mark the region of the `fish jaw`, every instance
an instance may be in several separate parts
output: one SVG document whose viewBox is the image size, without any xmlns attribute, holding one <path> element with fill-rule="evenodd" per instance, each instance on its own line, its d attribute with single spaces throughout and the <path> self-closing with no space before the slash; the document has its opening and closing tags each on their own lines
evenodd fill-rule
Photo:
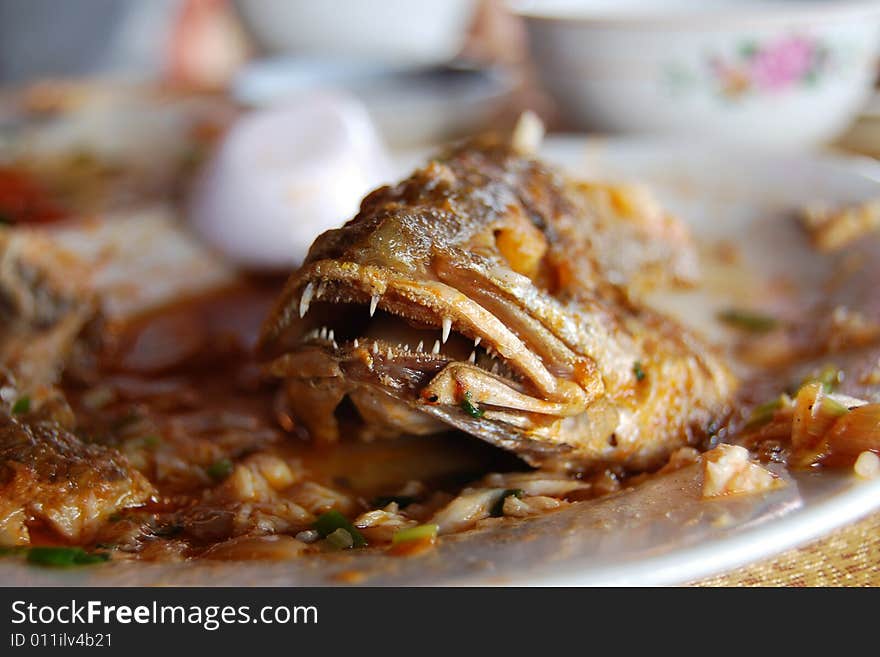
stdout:
<svg viewBox="0 0 880 657">
<path fill-rule="evenodd" d="M 462 291 L 441 281 L 416 281 L 384 267 L 337 261 L 319 261 L 308 265 L 296 274 L 265 325 L 261 345 L 272 360 L 268 369 L 274 376 L 312 381 L 310 388 L 316 391 L 314 402 L 304 404 L 303 399 L 311 397 L 308 390 L 298 387 L 296 406 L 312 405 L 332 387 L 333 407 L 349 394 L 357 407 L 356 390 L 369 389 L 396 400 L 396 413 L 407 416 L 399 425 L 402 431 L 413 432 L 414 418 L 402 409 L 432 416 L 447 425 L 452 414 L 460 416 L 460 425 L 469 417 L 464 396 L 478 397 L 482 408 L 506 412 L 504 425 L 509 423 L 509 414 L 520 414 L 519 426 L 546 424 L 548 418 L 561 418 L 584 412 L 601 391 L 601 380 L 595 372 L 582 376 L 593 384 L 585 387 L 550 372 L 542 359 L 497 317 Z M 325 422 L 333 408 L 324 408 L 324 422 L 313 421 L 324 441 L 332 440 L 336 429 Z M 428 423 L 418 433 L 437 430 L 438 422 Z"/>
</svg>

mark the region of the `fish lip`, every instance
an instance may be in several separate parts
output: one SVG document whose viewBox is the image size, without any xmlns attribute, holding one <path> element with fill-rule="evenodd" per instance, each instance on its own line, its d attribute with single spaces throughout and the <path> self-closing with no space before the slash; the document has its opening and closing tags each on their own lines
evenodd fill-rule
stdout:
<svg viewBox="0 0 880 657">
<path fill-rule="evenodd" d="M 284 335 L 308 313 L 310 302 L 319 300 L 318 291 L 321 285 L 333 286 L 334 302 L 354 302 L 369 306 L 372 299 L 379 298 L 378 307 L 391 314 L 406 317 L 417 310 L 418 320 L 442 330 L 445 317 L 450 319 L 456 332 L 472 339 L 478 338 L 495 351 L 545 399 L 557 392 L 558 382 L 534 353 L 496 317 L 458 289 L 436 280 L 418 281 L 385 267 L 335 260 L 320 260 L 304 266 L 292 276 L 263 327 L 258 347 L 261 354 L 277 357 L 290 349 L 277 349 Z M 312 295 L 303 307 L 303 294 Z"/>
</svg>

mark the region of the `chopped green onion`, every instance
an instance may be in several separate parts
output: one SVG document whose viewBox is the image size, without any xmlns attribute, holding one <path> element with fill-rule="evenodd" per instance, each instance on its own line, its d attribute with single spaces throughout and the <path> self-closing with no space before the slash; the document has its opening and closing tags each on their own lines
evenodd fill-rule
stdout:
<svg viewBox="0 0 880 657">
<path fill-rule="evenodd" d="M 144 447 L 151 449 L 157 448 L 161 443 L 161 439 L 158 435 L 152 434 L 151 435 L 145 436 L 142 440 Z"/>
<path fill-rule="evenodd" d="M 334 532 L 339 529 L 344 529 L 351 536 L 353 547 L 363 547 L 367 545 L 367 542 L 361 533 L 337 510 L 331 510 L 319 516 L 313 524 L 313 528 L 320 534 L 322 538 L 327 538 Z"/>
<path fill-rule="evenodd" d="M 472 401 L 470 391 L 466 391 L 461 402 L 462 409 L 471 417 L 479 419 L 485 414 L 484 410 L 477 407 Z"/>
<path fill-rule="evenodd" d="M 525 492 L 521 489 L 505 489 L 502 493 L 491 509 L 490 514 L 493 517 L 499 517 L 503 516 L 503 509 L 506 499 L 511 496 L 521 500 Z"/>
<path fill-rule="evenodd" d="M 437 524 L 425 524 L 399 530 L 392 535 L 392 544 L 397 544 L 411 541 L 436 538 L 439 528 Z"/>
<path fill-rule="evenodd" d="M 745 426 L 746 429 L 753 429 L 768 423 L 773 417 L 776 411 L 782 408 L 788 399 L 787 395 L 780 395 L 779 397 L 764 403 L 754 408 Z"/>
<path fill-rule="evenodd" d="M 381 509 L 392 503 L 396 503 L 399 508 L 404 508 L 416 502 L 417 498 L 410 496 L 379 496 L 372 501 L 372 507 Z"/>
<path fill-rule="evenodd" d="M 206 468 L 206 473 L 213 479 L 218 481 L 226 479 L 232 472 L 234 467 L 230 459 L 224 458 L 215 462 Z"/>
<path fill-rule="evenodd" d="M 66 567 L 99 563 L 109 560 L 109 555 L 104 553 L 90 553 L 78 547 L 71 548 L 67 547 L 32 547 L 28 552 L 27 561 L 33 564 L 56 567 Z"/>
<path fill-rule="evenodd" d="M 338 528 L 329 534 L 325 539 L 326 543 L 335 549 L 351 549 L 354 545 L 354 539 L 350 532 L 343 528 Z"/>
<path fill-rule="evenodd" d="M 31 408 L 31 400 L 29 396 L 24 396 L 19 398 L 12 407 L 11 412 L 14 415 L 18 415 L 25 414 L 29 412 Z"/>
<path fill-rule="evenodd" d="M 832 392 L 843 379 L 843 372 L 834 365 L 828 364 L 813 376 L 809 376 L 801 382 L 800 387 L 812 383 L 821 383 L 825 392 Z"/>
<path fill-rule="evenodd" d="M 26 552 L 28 548 L 24 546 L 0 546 L 0 557 L 7 556 L 12 556 L 20 554 Z"/>
<path fill-rule="evenodd" d="M 633 366 L 633 372 L 637 381 L 640 382 L 644 379 L 646 375 L 643 369 L 640 361 L 636 361 Z"/>
<path fill-rule="evenodd" d="M 820 403 L 822 412 L 823 412 L 831 416 L 842 416 L 849 412 L 850 409 L 846 406 L 828 396 L 823 396 Z"/>
<path fill-rule="evenodd" d="M 118 418 L 111 424 L 110 429 L 111 433 L 123 433 L 133 425 L 145 419 L 137 409 L 129 409 L 126 414 Z"/>
<path fill-rule="evenodd" d="M 779 320 L 770 316 L 750 311 L 735 309 L 731 309 L 721 312 L 717 315 L 718 319 L 731 327 L 756 333 L 764 333 L 777 328 L 780 324 Z"/>
</svg>

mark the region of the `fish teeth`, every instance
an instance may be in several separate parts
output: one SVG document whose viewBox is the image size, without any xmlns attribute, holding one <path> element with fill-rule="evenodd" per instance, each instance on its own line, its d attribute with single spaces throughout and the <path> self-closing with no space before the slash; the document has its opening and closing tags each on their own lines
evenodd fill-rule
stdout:
<svg viewBox="0 0 880 657">
<path fill-rule="evenodd" d="M 378 348 L 378 344 L 374 342 L 372 345 L 372 349 L 371 350 L 374 355 L 377 355 L 379 352 Z"/>
<path fill-rule="evenodd" d="M 326 289 L 326 282 L 321 282 L 318 287 L 317 290 L 316 294 L 316 298 L 321 298 L 323 295 Z"/>
<path fill-rule="evenodd" d="M 356 337 L 353 341 L 353 346 L 355 349 L 359 348 L 359 342 L 357 338 Z"/>
<path fill-rule="evenodd" d="M 416 351 L 420 353 L 423 352 L 424 348 L 424 342 L 420 340 L 417 346 Z"/>
<path fill-rule="evenodd" d="M 451 318 L 445 316 L 442 320 L 442 342 L 445 344 L 447 341 L 451 330 L 452 322 Z"/>
<path fill-rule="evenodd" d="M 392 351 L 391 347 L 388 347 L 386 352 L 386 356 L 389 360 L 393 358 Z"/>
<path fill-rule="evenodd" d="M 380 299 L 380 295 L 372 295 L 371 299 L 369 312 L 371 317 L 374 315 L 378 305 Z"/>
<path fill-rule="evenodd" d="M 440 351 L 441 345 L 440 340 L 435 340 L 435 342 L 431 353 L 435 355 L 440 353 Z"/>
<path fill-rule="evenodd" d="M 321 327 L 321 328 L 319 332 L 319 337 L 322 339 L 327 339 L 328 334 L 328 330 L 327 327 Z"/>
<path fill-rule="evenodd" d="M 497 375 L 498 371 L 499 366 L 497 362 L 494 362 L 492 365 L 490 372 Z"/>
<path fill-rule="evenodd" d="M 314 292 L 314 287 L 312 282 L 309 282 L 303 291 L 299 305 L 299 312 L 300 318 L 303 318 L 308 311 Z"/>
<path fill-rule="evenodd" d="M 476 352 L 472 351 L 469 356 L 468 361 L 473 364 L 475 363 L 476 357 Z"/>
<path fill-rule="evenodd" d="M 481 341 L 481 337 L 476 337 L 474 341 L 474 345 L 475 349 L 479 345 Z"/>
<path fill-rule="evenodd" d="M 330 329 L 328 333 L 328 339 L 335 342 L 335 334 L 334 330 Z"/>
<path fill-rule="evenodd" d="M 338 345 L 336 341 L 334 340 L 332 340 L 332 346 L 334 349 L 338 349 Z"/>
</svg>

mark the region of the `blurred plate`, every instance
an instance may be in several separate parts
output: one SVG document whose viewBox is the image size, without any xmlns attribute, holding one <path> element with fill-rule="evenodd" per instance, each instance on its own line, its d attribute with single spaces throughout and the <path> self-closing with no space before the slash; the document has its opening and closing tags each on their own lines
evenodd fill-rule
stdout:
<svg viewBox="0 0 880 657">
<path fill-rule="evenodd" d="M 280 57 L 255 62 L 244 69 L 233 82 L 232 94 L 237 101 L 248 106 L 263 107 L 304 91 L 332 88 L 342 89 L 355 95 L 363 102 L 372 118 L 388 143 L 398 147 L 437 142 L 485 129 L 513 90 L 514 80 L 500 69 L 463 66 L 447 66 L 414 70 L 388 67 L 364 61 L 351 60 Z"/>
<path fill-rule="evenodd" d="M 0 561 L 0 583 L 23 585 L 313 585 L 355 581 L 375 585 L 455 584 L 582 585 L 642 585 L 681 584 L 768 557 L 832 531 L 880 507 L 880 480 L 859 481 L 849 472 L 799 473 L 782 489 L 764 494 L 709 501 L 700 500 L 700 475 L 693 466 L 596 501 L 575 504 L 559 512 L 527 521 L 508 521 L 456 536 L 444 537 L 436 550 L 415 558 L 396 558 L 368 550 L 319 556 L 281 563 L 207 563 L 154 564 L 116 563 L 81 570 L 55 571 L 27 567 L 11 561 Z M 880 166 L 870 161 L 818 155 L 783 156 L 693 148 L 674 143 L 561 137 L 547 141 L 543 155 L 578 175 L 643 181 L 651 184 L 669 207 L 691 223 L 696 233 L 709 240 L 726 239 L 740 248 L 750 278 L 786 271 L 806 291 L 824 267 L 786 217 L 795 208 L 818 197 L 835 203 L 872 199 L 880 190 Z M 693 293 L 663 300 L 664 306 L 680 313 L 685 321 L 710 331 L 716 304 L 728 304 L 756 289 L 727 288 L 711 298 Z M 416 155 L 400 158 L 401 170 L 410 167 Z"/>
</svg>

